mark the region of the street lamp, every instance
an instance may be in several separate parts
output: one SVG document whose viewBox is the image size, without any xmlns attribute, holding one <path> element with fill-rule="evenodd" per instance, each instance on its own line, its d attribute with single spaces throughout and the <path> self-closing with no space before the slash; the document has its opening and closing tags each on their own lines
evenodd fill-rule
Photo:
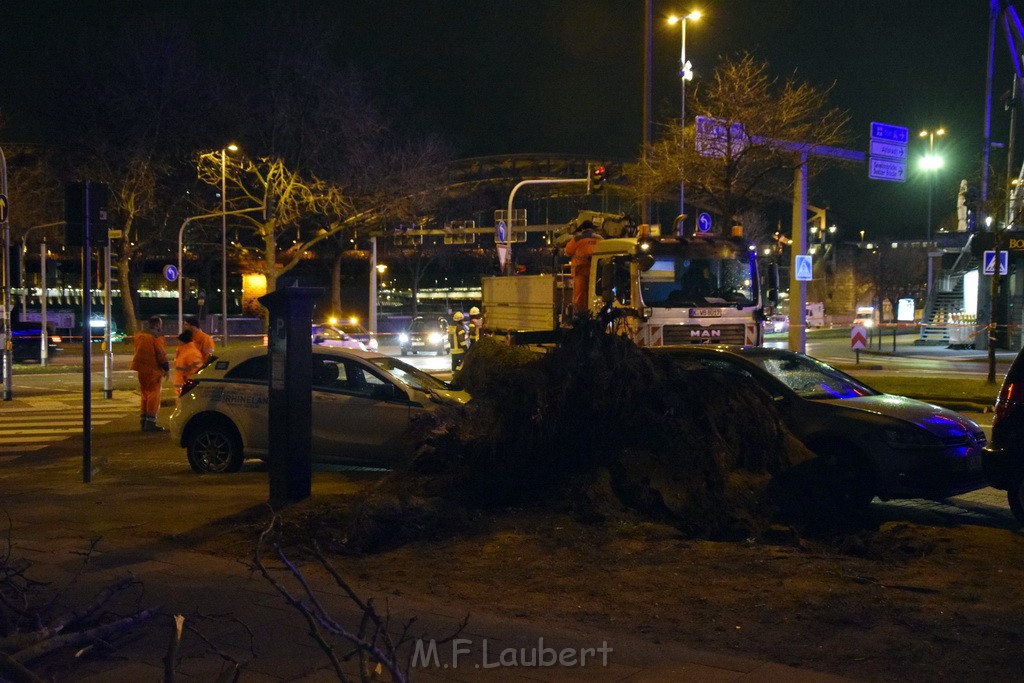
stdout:
<svg viewBox="0 0 1024 683">
<path fill-rule="evenodd" d="M 692 66 L 686 58 L 686 26 L 687 20 L 698 20 L 701 16 L 700 11 L 693 11 L 686 15 L 681 17 L 675 15 L 668 17 L 668 23 L 672 25 L 679 23 L 681 27 L 681 52 L 679 73 L 681 82 L 681 111 L 680 118 L 681 156 L 685 153 L 685 102 L 686 82 L 693 78 Z M 680 185 L 679 214 L 684 215 L 684 180 L 682 174 L 682 164 L 680 164 Z M 679 230 L 681 235 L 684 229 L 681 222 Z"/>
<path fill-rule="evenodd" d="M 226 197 L 226 157 L 227 151 L 235 152 L 239 148 L 234 144 L 230 144 L 221 150 L 221 182 L 222 245 L 222 276 L 221 280 L 222 290 L 222 305 L 221 309 L 223 330 L 222 335 L 222 343 L 226 348 L 228 341 L 228 330 L 227 303 L 228 299 L 227 278 L 227 220 Z"/>
<path fill-rule="evenodd" d="M 927 243 L 931 243 L 932 217 L 932 196 L 934 177 L 934 172 L 943 166 L 943 158 L 934 154 L 934 140 L 936 136 L 941 136 L 945 134 L 945 128 L 940 128 L 933 130 L 922 130 L 919 134 L 920 138 L 928 137 L 929 141 L 929 152 L 927 156 L 922 157 L 920 164 L 920 168 L 929 173 L 928 184 L 928 202 L 926 231 L 927 239 Z"/>
</svg>

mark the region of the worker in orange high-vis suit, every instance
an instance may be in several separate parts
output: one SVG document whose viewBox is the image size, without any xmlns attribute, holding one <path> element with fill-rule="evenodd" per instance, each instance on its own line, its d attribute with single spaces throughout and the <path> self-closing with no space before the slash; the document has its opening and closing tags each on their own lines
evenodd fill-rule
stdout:
<svg viewBox="0 0 1024 683">
<path fill-rule="evenodd" d="M 587 220 L 582 222 L 574 233 L 573 238 L 565 245 L 564 254 L 570 257 L 570 263 L 573 280 L 573 305 L 575 313 L 579 314 L 588 310 L 587 297 L 591 260 L 591 256 L 602 237 L 596 233 L 596 229 L 592 222 Z"/>
<path fill-rule="evenodd" d="M 203 361 L 201 353 L 192 341 L 193 337 L 191 329 L 184 329 L 178 337 L 179 343 L 176 349 L 173 365 L 174 369 L 173 381 L 176 392 L 179 397 L 185 384 L 189 379 L 202 365 Z"/>
<path fill-rule="evenodd" d="M 137 373 L 141 396 L 141 414 L 140 418 L 141 430 L 145 432 L 163 432 L 164 428 L 157 426 L 156 421 L 159 408 L 162 382 L 169 372 L 169 366 L 162 331 L 162 320 L 157 316 L 152 316 L 147 322 L 146 328 L 135 335 L 134 340 L 135 353 L 130 366 Z"/>
<path fill-rule="evenodd" d="M 214 342 L 211 336 L 202 330 L 196 317 L 188 317 L 183 322 L 183 329 L 192 331 L 192 342 L 201 353 L 204 365 L 214 350 Z"/>
</svg>

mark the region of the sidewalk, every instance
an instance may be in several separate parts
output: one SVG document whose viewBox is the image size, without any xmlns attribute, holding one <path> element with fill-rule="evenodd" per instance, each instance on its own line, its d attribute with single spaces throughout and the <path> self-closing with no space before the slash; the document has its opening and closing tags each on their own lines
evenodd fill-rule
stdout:
<svg viewBox="0 0 1024 683">
<path fill-rule="evenodd" d="M 94 648 L 75 661 L 68 652 L 46 658 L 37 670 L 60 681 L 131 682 L 162 679 L 174 613 L 186 615 L 186 630 L 178 655 L 178 680 L 216 681 L 220 672 L 239 663 L 242 681 L 337 681 L 329 661 L 308 633 L 308 623 L 260 574 L 249 567 L 255 542 L 237 543 L 238 534 L 226 534 L 248 519 L 260 529 L 271 513 L 265 506 L 269 491 L 265 472 L 251 465 L 235 476 L 197 476 L 188 468 L 183 452 L 162 435 L 140 435 L 134 415 L 100 427 L 94 435 L 92 482 L 82 483 L 81 444 L 75 439 L 30 455 L 0 457 L 0 505 L 10 518 L 11 559 L 26 559 L 29 578 L 49 582 L 45 595 L 55 595 L 65 610 L 86 606 L 101 588 L 130 573 L 138 584 L 113 605 L 121 615 L 152 607 L 160 612 L 131 638 L 115 641 L 109 653 Z M 439 639 L 454 632 L 468 610 L 471 619 L 459 642 L 439 645 L 436 659 L 420 660 L 411 677 L 427 681 L 777 681 L 840 682 L 842 678 L 729 654 L 707 653 L 678 644 L 657 644 L 631 632 L 599 633 L 584 627 L 542 632 L 521 619 L 501 618 L 478 608 L 412 596 L 370 594 L 363 584 L 372 577 L 346 576 L 358 593 L 390 612 L 393 629 L 415 615 L 413 634 Z M 306 561 L 300 565 L 332 617 L 349 628 L 357 627 L 359 613 L 332 580 Z M 607 645 L 607 662 L 592 654 L 585 666 L 496 666 L 506 648 L 515 648 L 520 658 L 535 652 L 546 662 L 554 649 L 579 654 Z M 354 492 L 370 474 L 316 470 L 310 506 L 329 497 Z M 307 599 L 274 556 L 266 561 L 292 594 Z M 345 667 L 354 676 L 354 662 Z"/>
</svg>

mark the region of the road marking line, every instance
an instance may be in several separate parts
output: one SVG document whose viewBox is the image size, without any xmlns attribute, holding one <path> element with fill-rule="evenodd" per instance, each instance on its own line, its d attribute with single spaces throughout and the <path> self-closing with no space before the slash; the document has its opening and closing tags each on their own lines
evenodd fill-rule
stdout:
<svg viewBox="0 0 1024 683">
<path fill-rule="evenodd" d="M 0 455 L 20 455 L 29 452 L 33 452 L 41 450 L 47 447 L 48 443 L 41 443 L 43 444 L 32 445 L 24 444 L 16 446 L 0 445 Z"/>
<path fill-rule="evenodd" d="M 41 442 L 54 443 L 70 438 L 72 434 L 57 434 L 51 433 L 44 436 L 36 436 L 28 435 L 20 437 L 16 439 L 8 439 L 0 438 L 0 444 L 16 445 L 20 443 L 37 443 Z"/>
</svg>

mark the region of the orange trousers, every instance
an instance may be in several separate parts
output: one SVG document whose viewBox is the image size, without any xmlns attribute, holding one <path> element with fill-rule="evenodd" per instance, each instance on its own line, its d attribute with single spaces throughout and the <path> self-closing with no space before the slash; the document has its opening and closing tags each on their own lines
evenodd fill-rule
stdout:
<svg viewBox="0 0 1024 683">
<path fill-rule="evenodd" d="M 151 416 L 155 418 L 159 410 L 163 375 L 162 371 L 158 370 L 137 371 L 141 397 L 141 414 L 144 416 Z"/>
<path fill-rule="evenodd" d="M 589 268 L 573 268 L 573 305 L 575 312 L 580 313 L 587 311 L 589 308 L 587 298 L 587 292 L 589 284 Z"/>
</svg>

